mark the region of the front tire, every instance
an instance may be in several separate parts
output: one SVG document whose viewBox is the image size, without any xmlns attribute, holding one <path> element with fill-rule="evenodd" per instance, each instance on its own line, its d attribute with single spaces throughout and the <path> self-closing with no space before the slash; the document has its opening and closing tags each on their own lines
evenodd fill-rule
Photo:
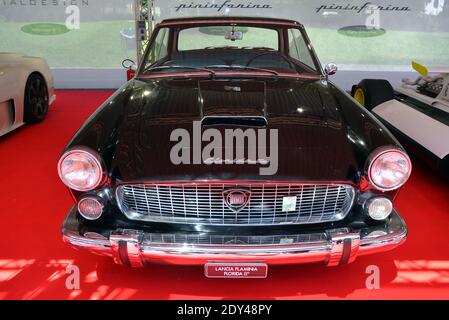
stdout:
<svg viewBox="0 0 449 320">
<path fill-rule="evenodd" d="M 394 99 L 394 90 L 390 83 L 386 80 L 376 79 L 363 79 L 357 86 L 353 86 L 351 95 L 363 106 L 369 110 L 371 110 L 375 107 L 387 101 Z"/>
<path fill-rule="evenodd" d="M 48 111 L 49 103 L 48 90 L 44 78 L 40 75 L 35 73 L 30 75 L 27 81 L 25 89 L 24 106 L 24 122 L 32 124 L 40 122 L 44 120 L 46 116 Z"/>
</svg>

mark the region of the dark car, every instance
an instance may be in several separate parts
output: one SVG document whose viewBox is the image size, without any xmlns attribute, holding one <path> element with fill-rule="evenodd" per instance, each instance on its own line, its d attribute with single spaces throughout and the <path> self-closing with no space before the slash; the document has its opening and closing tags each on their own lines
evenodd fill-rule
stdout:
<svg viewBox="0 0 449 320">
<path fill-rule="evenodd" d="M 330 64 L 323 70 L 302 25 L 295 21 L 262 18 L 210 17 L 165 20 L 155 28 L 149 45 L 135 76 L 104 103 L 79 130 L 67 146 L 58 165 L 59 175 L 77 203 L 69 212 L 62 229 L 64 241 L 75 247 L 103 255 L 112 256 L 117 263 L 134 267 L 157 263 L 204 266 L 208 277 L 266 277 L 267 265 L 318 262 L 333 266 L 352 262 L 357 256 L 389 250 L 403 243 L 407 234 L 406 225 L 392 203 L 399 189 L 409 178 L 411 171 L 410 159 L 386 128 L 347 94 L 329 81 L 328 77 L 336 71 L 336 65 Z"/>
</svg>

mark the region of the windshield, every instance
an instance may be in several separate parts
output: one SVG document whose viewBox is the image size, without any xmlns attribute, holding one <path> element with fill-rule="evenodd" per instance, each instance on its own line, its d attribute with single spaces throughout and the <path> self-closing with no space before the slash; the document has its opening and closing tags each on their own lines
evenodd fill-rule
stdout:
<svg viewBox="0 0 449 320">
<path fill-rule="evenodd" d="M 222 71 L 242 71 L 261 72 L 272 76 L 286 73 L 291 74 L 318 74 L 318 63 L 302 32 L 299 28 L 277 26 L 269 27 L 237 25 L 206 25 L 187 27 L 174 26 L 157 28 L 149 48 L 144 58 L 141 73 L 146 74 L 154 73 L 181 72 L 187 71 L 191 73 L 197 71 L 208 72 L 212 74 Z"/>
<path fill-rule="evenodd" d="M 220 26 L 205 26 L 203 27 L 188 28 L 180 31 L 178 37 L 178 50 L 181 51 L 205 49 L 230 47 L 236 49 L 263 48 L 274 50 L 278 50 L 279 48 L 278 40 L 279 36 L 277 30 L 257 27 L 242 27 Z M 232 32 L 238 36 L 233 40 L 229 38 Z"/>
</svg>

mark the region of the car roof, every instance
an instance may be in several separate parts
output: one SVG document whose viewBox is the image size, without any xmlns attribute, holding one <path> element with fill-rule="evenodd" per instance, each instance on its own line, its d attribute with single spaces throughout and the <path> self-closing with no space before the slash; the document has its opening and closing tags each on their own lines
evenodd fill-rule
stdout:
<svg viewBox="0 0 449 320">
<path fill-rule="evenodd" d="M 239 17 L 231 16 L 204 16 L 200 17 L 189 17 L 177 18 L 165 19 L 158 25 L 163 26 L 176 25 L 199 24 L 221 23 L 226 22 L 233 23 L 231 22 L 240 23 L 258 24 L 277 25 L 283 26 L 288 25 L 298 27 L 298 26 L 302 27 L 302 24 L 296 21 L 292 20 L 275 18 L 263 17 L 245 17 L 237 16 Z"/>
</svg>

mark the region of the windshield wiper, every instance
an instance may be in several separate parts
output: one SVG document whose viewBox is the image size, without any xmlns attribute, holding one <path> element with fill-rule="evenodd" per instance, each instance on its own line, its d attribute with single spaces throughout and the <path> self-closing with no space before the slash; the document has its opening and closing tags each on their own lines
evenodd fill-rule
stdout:
<svg viewBox="0 0 449 320">
<path fill-rule="evenodd" d="M 216 75 L 214 71 L 207 68 L 203 68 L 187 66 L 177 65 L 171 65 L 169 66 L 163 66 L 149 67 L 144 70 L 144 73 L 149 72 L 160 70 L 171 69 L 186 69 L 200 71 L 204 71 L 209 72 L 212 76 Z"/>
<path fill-rule="evenodd" d="M 244 46 L 246 47 L 242 47 L 241 49 L 245 49 L 258 50 L 275 51 L 276 51 L 275 49 L 268 47 L 260 47 L 248 46 Z"/>
<path fill-rule="evenodd" d="M 208 50 L 211 49 L 239 49 L 239 47 L 237 46 L 207 46 L 209 47 L 207 47 L 203 48 Z"/>
<path fill-rule="evenodd" d="M 270 73 L 276 76 L 279 76 L 279 73 L 273 70 L 266 69 L 262 68 L 253 67 L 238 65 L 209 65 L 211 66 L 206 66 L 207 69 L 213 69 L 211 68 L 220 69 L 228 69 L 247 70 L 258 71 L 263 72 Z"/>
</svg>

